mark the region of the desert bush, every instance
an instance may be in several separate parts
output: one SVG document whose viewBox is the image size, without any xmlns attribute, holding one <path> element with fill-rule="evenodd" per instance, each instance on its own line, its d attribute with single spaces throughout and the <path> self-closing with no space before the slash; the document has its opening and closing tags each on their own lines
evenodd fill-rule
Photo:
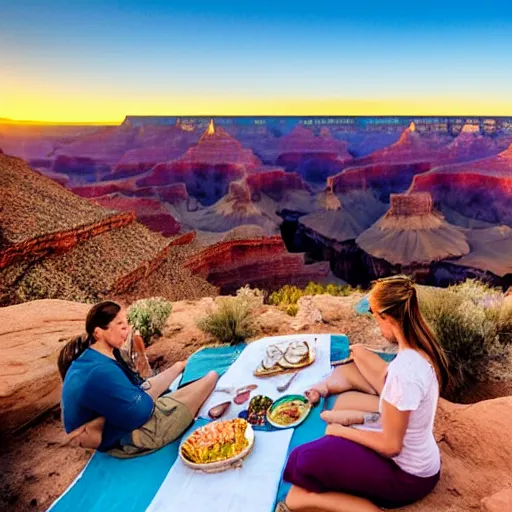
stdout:
<svg viewBox="0 0 512 512">
<path fill-rule="evenodd" d="M 127 313 L 128 317 L 128 321 L 135 331 L 138 331 L 140 335 L 143 339 L 146 346 L 149 345 L 153 336 L 162 334 L 162 330 L 172 310 L 172 304 L 164 298 L 158 297 L 138 300 L 129 307 Z"/>
<path fill-rule="evenodd" d="M 287 285 L 272 293 L 268 299 L 269 304 L 277 306 L 291 316 L 295 316 L 298 311 L 298 302 L 301 297 L 306 296 L 325 294 L 336 296 L 349 296 L 354 290 L 350 285 L 339 285 L 329 284 L 325 286 L 318 283 L 311 282 L 303 289 L 291 285 Z"/>
<path fill-rule="evenodd" d="M 263 305 L 265 298 L 265 292 L 257 288 L 251 289 L 249 285 L 247 285 L 238 289 L 236 293 L 236 297 L 241 301 L 245 301 L 251 311 L 252 310 L 257 309 Z"/>
<path fill-rule="evenodd" d="M 420 294 L 420 306 L 423 314 L 434 330 L 449 359 L 453 382 L 449 393 L 452 398 L 459 398 L 465 389 L 479 380 L 484 380 L 490 377 L 488 368 L 490 361 L 504 356 L 507 344 L 511 342 L 512 315 L 504 313 L 504 296 L 502 292 L 476 280 L 468 280 L 463 283 L 444 289 L 431 289 Z"/>
<path fill-rule="evenodd" d="M 255 334 L 255 330 L 253 320 L 253 314 L 250 301 L 245 297 L 228 297 L 224 298 L 218 302 L 219 305 L 217 310 L 211 311 L 197 322 L 198 327 L 204 332 L 212 336 L 222 343 L 236 344 L 244 341 Z"/>
</svg>

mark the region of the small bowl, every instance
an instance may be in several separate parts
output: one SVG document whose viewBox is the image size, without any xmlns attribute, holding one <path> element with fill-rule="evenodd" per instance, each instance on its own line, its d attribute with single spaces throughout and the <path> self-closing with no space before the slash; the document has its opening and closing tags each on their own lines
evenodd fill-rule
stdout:
<svg viewBox="0 0 512 512">
<path fill-rule="evenodd" d="M 283 429 L 291 428 L 295 427 L 299 425 L 306 419 L 309 414 L 311 410 L 311 405 L 305 396 L 301 395 L 285 395 L 274 402 L 271 407 L 267 411 L 267 420 L 269 424 L 276 428 Z M 284 425 L 276 422 L 271 419 L 271 415 L 272 411 L 276 409 L 280 405 L 286 402 L 290 402 L 292 401 L 299 401 L 305 404 L 306 408 L 304 412 L 299 419 L 292 423 Z"/>
</svg>

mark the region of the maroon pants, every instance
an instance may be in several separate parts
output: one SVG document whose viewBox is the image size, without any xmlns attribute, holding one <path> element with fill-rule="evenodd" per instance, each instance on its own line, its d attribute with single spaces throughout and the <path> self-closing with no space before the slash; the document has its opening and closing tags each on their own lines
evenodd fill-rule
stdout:
<svg viewBox="0 0 512 512">
<path fill-rule="evenodd" d="M 345 439 L 333 436 L 325 436 L 317 440 L 298 447 L 291 452 L 284 471 L 284 480 L 311 492 L 341 492 L 366 498 L 379 506 L 390 508 L 405 506 L 421 499 L 430 493 L 438 482 L 440 474 L 425 478 L 412 475 L 404 471 L 392 460 L 381 456 L 374 451 L 361 445 Z"/>
</svg>

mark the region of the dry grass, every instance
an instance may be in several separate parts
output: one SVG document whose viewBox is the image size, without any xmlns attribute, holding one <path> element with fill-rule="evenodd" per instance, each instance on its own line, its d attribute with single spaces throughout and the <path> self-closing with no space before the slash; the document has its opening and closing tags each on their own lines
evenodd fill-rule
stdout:
<svg viewBox="0 0 512 512">
<path fill-rule="evenodd" d="M 161 266 L 145 279 L 137 283 L 129 290 L 118 298 L 123 302 L 129 304 L 139 299 L 154 296 L 159 296 L 171 301 L 200 299 L 202 297 L 217 296 L 219 292 L 217 288 L 209 283 L 203 278 L 193 275 L 184 265 L 188 258 L 199 251 L 201 247 L 200 243 L 194 241 L 193 243 L 181 246 L 171 246 L 168 258 Z"/>
<path fill-rule="evenodd" d="M 113 211 L 92 204 L 88 201 L 73 194 L 57 183 L 33 171 L 20 159 L 0 154 L 0 204 L 9 206 L 1 209 L 1 217 L 0 222 L 3 244 L 8 245 L 51 233 L 69 230 L 81 226 L 93 223 L 113 215 Z"/>
<path fill-rule="evenodd" d="M 217 310 L 210 313 L 198 321 L 197 326 L 204 332 L 222 343 L 237 344 L 245 341 L 256 334 L 253 318 L 253 311 L 249 302 L 242 297 L 229 297 L 221 301 Z"/>
<path fill-rule="evenodd" d="M 508 346 L 511 342 L 512 322 L 512 312 L 509 308 L 502 292 L 477 281 L 467 280 L 466 282 L 444 289 L 423 288 L 420 295 L 420 301 L 422 312 L 433 328 L 450 361 L 450 370 L 454 381 L 452 385 L 451 398 L 460 398 L 468 388 L 478 381 L 492 380 L 497 363 L 508 358 Z"/>
<path fill-rule="evenodd" d="M 128 226 L 112 230 L 80 243 L 67 253 L 53 255 L 33 264 L 22 264 L 9 267 L 0 273 L 0 279 L 10 283 L 10 303 L 15 303 L 44 298 L 55 298 L 85 302 L 94 302 L 106 294 L 119 279 L 134 270 L 144 262 L 150 260 L 169 243 L 168 239 L 151 232 L 142 225 L 134 223 Z"/>
</svg>

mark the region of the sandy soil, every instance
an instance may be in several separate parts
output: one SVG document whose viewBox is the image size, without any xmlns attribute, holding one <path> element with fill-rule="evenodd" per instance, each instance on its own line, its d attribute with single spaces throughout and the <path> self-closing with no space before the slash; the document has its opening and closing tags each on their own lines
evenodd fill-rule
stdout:
<svg viewBox="0 0 512 512">
<path fill-rule="evenodd" d="M 56 408 L 34 425 L 8 439 L 0 439 L 0 510 L 18 512 L 33 511 L 45 511 L 76 477 L 93 453 L 67 443 L 60 418 L 60 410 Z M 193 330 L 189 312 L 186 307 L 192 303 L 185 301 L 175 305 L 171 319 L 164 336 L 149 348 L 148 354 L 153 364 L 159 368 L 167 367 L 176 361 L 185 359 L 208 341 L 197 329 Z M 309 328 L 303 329 L 299 332 L 347 332 L 354 343 L 374 343 L 379 341 L 375 326 L 370 318 L 357 316 L 346 312 L 354 307 L 350 301 L 346 311 L 323 311 L 325 323 Z M 478 385 L 468 396 L 471 402 L 501 396 L 512 395 L 512 381 Z M 264 317 L 266 326 L 270 330 L 261 335 L 276 335 L 293 332 L 274 308 L 264 308 L 268 310 Z M 209 299 L 203 299 L 204 303 L 201 307 L 207 308 Z"/>
</svg>

